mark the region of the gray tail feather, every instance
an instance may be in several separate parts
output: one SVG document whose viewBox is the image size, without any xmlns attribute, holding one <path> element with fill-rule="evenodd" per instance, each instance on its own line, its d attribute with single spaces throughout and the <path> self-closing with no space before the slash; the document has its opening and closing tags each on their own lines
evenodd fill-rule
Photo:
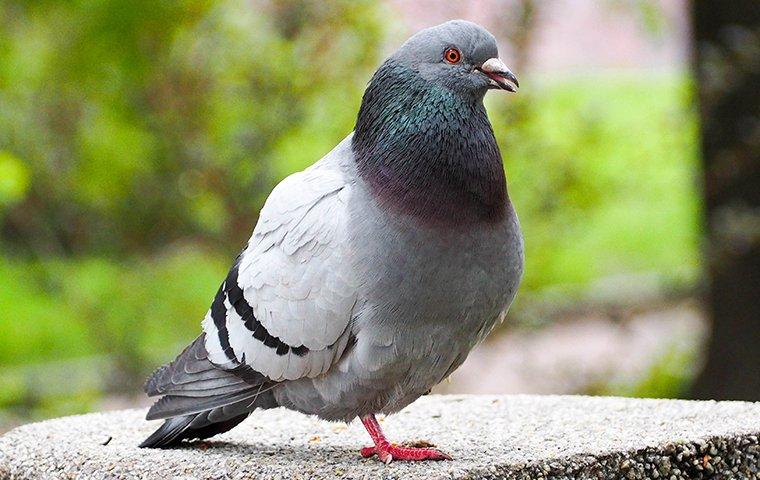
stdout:
<svg viewBox="0 0 760 480">
<path fill-rule="evenodd" d="M 174 446 L 184 439 L 204 439 L 227 431 L 231 429 L 247 418 L 248 413 L 246 413 L 222 422 L 215 423 L 211 423 L 205 426 L 195 427 L 190 426 L 198 420 L 202 414 L 179 417 L 175 417 L 165 421 L 159 428 L 139 445 L 140 448 L 164 448 Z"/>
<path fill-rule="evenodd" d="M 210 362 L 205 347 L 205 332 L 181 352 L 175 360 L 168 364 L 161 367 L 147 380 L 144 389 L 149 396 L 168 395 L 173 394 L 178 395 L 204 397 L 233 393 L 247 387 L 254 386 L 269 382 L 266 377 L 245 366 L 241 366 L 234 370 L 224 370 L 217 367 Z"/>
<path fill-rule="evenodd" d="M 175 445 L 184 438 L 183 434 L 187 432 L 189 425 L 194 419 L 194 414 L 189 416 L 177 417 L 167 420 L 154 432 L 139 445 L 140 448 L 163 448 Z"/>
<path fill-rule="evenodd" d="M 257 372 L 247 369 L 236 371 L 221 370 L 209 362 L 204 344 L 205 335 L 201 335 L 172 362 L 158 369 L 147 381 L 144 389 L 149 396 L 163 396 L 149 409 L 146 419 L 166 419 L 163 425 L 142 443 L 140 447 L 164 448 L 175 445 L 184 439 L 202 439 L 227 431 L 241 422 L 256 408 L 270 408 L 278 406 L 270 389 L 276 384 Z"/>
<path fill-rule="evenodd" d="M 263 405 L 257 400 L 253 405 L 247 401 L 193 414 L 169 418 L 152 434 L 138 446 L 142 448 L 163 448 L 175 446 L 183 440 L 204 439 L 230 430 L 246 419 L 252 410 Z"/>
</svg>

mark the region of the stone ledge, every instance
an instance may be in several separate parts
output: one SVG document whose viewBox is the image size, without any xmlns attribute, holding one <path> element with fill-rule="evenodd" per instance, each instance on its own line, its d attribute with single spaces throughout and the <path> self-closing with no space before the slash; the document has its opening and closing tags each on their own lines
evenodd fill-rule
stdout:
<svg viewBox="0 0 760 480">
<path fill-rule="evenodd" d="M 654 478 L 676 479 L 709 478 L 760 479 L 760 403 L 675 401 L 569 396 L 427 396 L 383 423 L 388 437 L 396 441 L 427 439 L 454 457 L 453 461 L 418 464 L 397 462 L 387 466 L 374 459 L 361 459 L 357 451 L 370 440 L 357 421 L 348 426 L 325 422 L 281 409 L 256 412 L 236 429 L 208 441 L 169 450 L 147 450 L 135 446 L 160 423 L 143 421 L 144 409 L 61 418 L 19 427 L 0 437 L 0 478 L 20 479 L 45 478 L 180 478 L 184 479 L 313 478 L 363 478 L 414 479 L 447 478 L 569 479 Z"/>
</svg>

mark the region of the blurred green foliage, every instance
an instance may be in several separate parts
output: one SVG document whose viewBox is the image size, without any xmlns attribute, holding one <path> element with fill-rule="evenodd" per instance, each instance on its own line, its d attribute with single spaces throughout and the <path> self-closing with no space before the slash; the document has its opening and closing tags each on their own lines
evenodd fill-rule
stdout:
<svg viewBox="0 0 760 480">
<path fill-rule="evenodd" d="M 135 256 L 118 261 L 107 257 L 49 258 L 38 260 L 0 258 L 0 366 L 0 431 L 3 423 L 2 409 L 6 408 L 23 418 L 39 418 L 88 411 L 105 392 L 134 395 L 149 372 L 166 361 L 200 331 L 200 322 L 232 258 L 217 251 L 175 244 L 162 253 L 145 256 Z"/>
<path fill-rule="evenodd" d="M 614 379 L 606 379 L 590 386 L 581 393 L 587 395 L 617 396 L 641 398 L 687 398 L 690 386 L 699 369 L 700 356 L 695 345 L 686 344 L 676 341 L 671 341 L 664 347 L 639 379 L 623 381 Z"/>
<path fill-rule="evenodd" d="M 29 168 L 19 159 L 7 151 L 0 151 L 0 206 L 9 206 L 22 200 L 26 194 L 29 184 Z"/>
<path fill-rule="evenodd" d="M 539 79 L 508 101 L 491 96 L 490 113 L 504 154 L 510 193 L 521 219 L 525 235 L 527 263 L 523 291 L 536 291 L 550 287 L 573 291 L 601 278 L 634 273 L 656 273 L 664 284 L 694 284 L 700 271 L 697 129 L 692 99 L 693 87 L 685 77 L 671 73 L 646 73 L 647 82 L 642 82 L 638 72 Z"/>
<path fill-rule="evenodd" d="M 385 27 L 375 2 L 333 1 L 82 0 L 69 2 L 16 0 L 0 3 L 0 248 L 0 361 L 0 405 L 26 405 L 49 412 L 40 372 L 23 365 L 108 354 L 108 361 L 93 370 L 107 381 L 62 382 L 71 387 L 54 395 L 84 409 L 83 395 L 94 390 L 134 390 L 148 370 L 198 332 L 198 325 L 225 269 L 249 235 L 265 197 L 279 179 L 319 158 L 351 130 L 365 84 L 377 64 Z"/>
<path fill-rule="evenodd" d="M 283 175 L 323 155 L 351 128 L 364 86 L 378 60 L 378 46 L 383 33 L 374 3 L 349 1 L 325 2 L 89 0 L 72 2 L 16 1 L 0 3 L 0 157 L 0 173 L 13 168 L 17 180 L 0 183 L 0 203 L 4 243 L 17 249 L 59 254 L 86 253 L 121 255 L 136 251 L 152 251 L 175 239 L 191 236 L 216 244 L 239 245 L 271 186 Z M 33 177 L 28 190 L 22 184 L 25 170 Z M 28 168 L 20 170 L 17 158 Z"/>
<path fill-rule="evenodd" d="M 692 180 L 696 167 L 694 123 L 688 107 L 689 83 L 678 76 L 662 76 L 652 85 L 639 87 L 635 77 L 598 77 L 589 79 L 540 82 L 524 105 L 498 96 L 488 103 L 504 153 L 510 188 L 525 230 L 528 268 L 519 301 L 555 288 L 566 294 L 578 293 L 603 276 L 655 271 L 665 283 L 694 284 L 698 271 L 697 198 Z M 114 355 L 117 369 L 133 379 L 121 385 L 127 389 L 199 332 L 199 322 L 239 246 L 204 248 L 196 242 L 174 243 L 148 255 L 134 255 L 118 260 L 104 256 L 52 257 L 31 261 L 20 256 L 0 260 L 0 309 L 9 321 L 0 321 L 0 365 L 8 366 L 108 353 Z M 296 169 L 312 162 L 305 159 Z M 251 224 L 243 226 L 248 234 Z"/>
<path fill-rule="evenodd" d="M 84 410 L 102 390 L 132 391 L 149 370 L 168 358 L 199 332 L 199 323 L 232 259 L 249 235 L 264 199 L 279 179 L 316 161 L 351 130 L 365 84 L 380 60 L 385 33 L 382 11 L 374 2 L 236 1 L 79 0 L 70 2 L 13 0 L 0 3 L 0 248 L 0 405 L 32 406 L 40 415 Z M 505 158 L 510 194 L 518 209 L 526 238 L 527 268 L 519 302 L 545 291 L 580 292 L 602 277 L 652 272 L 666 283 L 693 285 L 698 275 L 697 143 L 690 81 L 681 76 L 631 73 L 552 78 L 523 77 L 519 96 L 489 94 L 487 105 Z M 28 364 L 91 358 L 87 368 L 72 367 L 67 383 L 56 372 L 51 382 L 38 381 L 45 375 Z M 40 390 L 39 385 L 59 382 L 59 391 Z"/>
</svg>

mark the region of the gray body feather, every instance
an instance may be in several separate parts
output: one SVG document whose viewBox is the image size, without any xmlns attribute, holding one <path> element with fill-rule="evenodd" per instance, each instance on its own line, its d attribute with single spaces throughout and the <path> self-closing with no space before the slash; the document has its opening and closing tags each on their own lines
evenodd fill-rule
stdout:
<svg viewBox="0 0 760 480">
<path fill-rule="evenodd" d="M 330 420 L 350 420 L 358 416 L 399 411 L 452 373 L 505 314 L 516 293 L 523 269 L 523 244 L 517 217 L 508 198 L 500 153 L 481 101 L 489 82 L 455 73 L 468 82 L 459 89 L 449 68 L 409 62 L 421 56 L 429 43 L 433 58 L 451 34 L 470 45 L 463 55 L 483 56 L 481 63 L 497 49 L 490 34 L 468 22 L 450 22 L 425 33 L 436 41 L 414 37 L 379 69 L 366 91 L 355 132 L 313 166 L 284 180 L 273 191 L 262 210 L 252 236 L 220 288 L 203 323 L 204 333 L 170 364 L 158 370 L 145 385 L 148 395 L 163 397 L 149 410 L 148 419 L 168 419 L 142 446 L 167 447 L 184 439 L 203 438 L 231 429 L 255 409 L 282 406 Z"/>
<path fill-rule="evenodd" d="M 522 270 L 523 256 L 522 240 L 516 215 L 510 205 L 503 221 L 486 226 L 441 229 L 434 227 L 421 228 L 413 217 L 387 211 L 356 175 L 352 163 L 348 137 L 324 160 L 333 168 L 342 170 L 347 179 L 349 227 L 346 240 L 349 252 L 357 252 L 346 257 L 357 277 L 357 298 L 349 331 L 354 340 L 352 346 L 325 375 L 288 382 L 274 389 L 275 397 L 281 405 L 332 420 L 347 420 L 371 413 L 390 413 L 398 411 L 435 386 L 462 363 L 473 346 L 483 339 L 504 314 L 515 295 Z"/>
</svg>

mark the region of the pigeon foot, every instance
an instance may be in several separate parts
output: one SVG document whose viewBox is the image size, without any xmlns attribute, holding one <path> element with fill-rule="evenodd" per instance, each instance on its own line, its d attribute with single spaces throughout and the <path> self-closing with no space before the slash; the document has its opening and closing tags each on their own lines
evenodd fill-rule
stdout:
<svg viewBox="0 0 760 480">
<path fill-rule="evenodd" d="M 368 458 L 377 454 L 380 460 L 387 464 L 394 460 L 401 461 L 447 460 L 452 460 L 450 456 L 434 448 L 425 448 L 405 447 L 389 444 L 386 447 L 380 448 L 373 446 L 362 448 L 360 452 L 363 458 Z"/>
<path fill-rule="evenodd" d="M 438 450 L 427 445 L 423 447 L 410 447 L 391 444 L 385 437 L 379 424 L 373 414 L 361 417 L 361 420 L 375 444 L 374 446 L 362 448 L 360 452 L 362 457 L 366 458 L 377 455 L 381 461 L 387 464 L 394 460 L 403 461 L 446 460 L 452 460 L 450 456 Z"/>
</svg>

